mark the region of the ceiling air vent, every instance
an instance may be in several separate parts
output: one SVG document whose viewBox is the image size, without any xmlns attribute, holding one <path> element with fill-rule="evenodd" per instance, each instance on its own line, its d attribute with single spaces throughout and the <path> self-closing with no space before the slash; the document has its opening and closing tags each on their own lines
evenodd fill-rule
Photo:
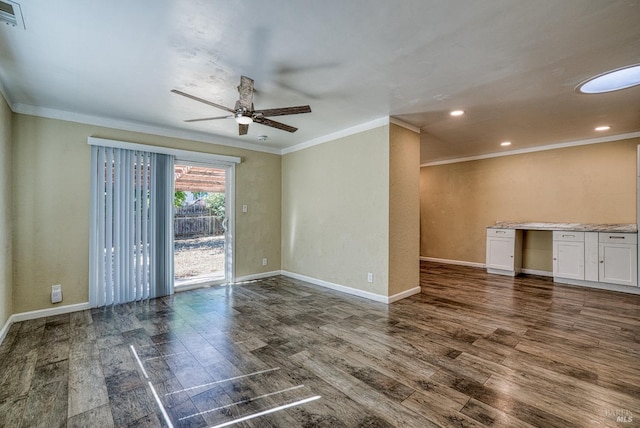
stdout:
<svg viewBox="0 0 640 428">
<path fill-rule="evenodd" d="M 20 5 L 14 1 L 8 0 L 0 0 L 0 21 L 4 22 L 9 25 L 16 27 L 20 27 L 24 29 L 25 27 Z"/>
</svg>

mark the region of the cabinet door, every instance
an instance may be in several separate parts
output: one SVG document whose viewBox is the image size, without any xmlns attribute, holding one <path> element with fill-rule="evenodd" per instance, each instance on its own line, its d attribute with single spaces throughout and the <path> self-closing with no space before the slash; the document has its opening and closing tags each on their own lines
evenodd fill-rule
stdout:
<svg viewBox="0 0 640 428">
<path fill-rule="evenodd" d="M 631 245 L 608 243 L 601 242 L 599 246 L 600 267 L 599 272 L 599 278 L 600 282 L 632 286 L 637 286 L 638 282 L 637 273 L 637 245 Z"/>
<path fill-rule="evenodd" d="M 511 271 L 514 271 L 515 267 L 514 259 L 515 241 L 513 238 L 505 238 L 487 237 L 487 268 Z"/>
<path fill-rule="evenodd" d="M 554 277 L 567 278 L 569 279 L 584 280 L 585 276 L 584 261 L 585 261 L 584 242 L 560 241 L 553 241 L 553 273 Z"/>
</svg>

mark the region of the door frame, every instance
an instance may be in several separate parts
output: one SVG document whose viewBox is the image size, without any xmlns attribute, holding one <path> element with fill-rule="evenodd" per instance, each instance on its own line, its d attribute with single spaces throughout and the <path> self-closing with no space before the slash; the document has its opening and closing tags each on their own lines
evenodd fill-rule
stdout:
<svg viewBox="0 0 640 428">
<path fill-rule="evenodd" d="M 227 220 L 227 225 L 225 233 L 225 244 L 224 248 L 225 266 L 225 278 L 221 281 L 205 281 L 195 284 L 182 286 L 178 288 L 174 287 L 175 292 L 185 291 L 215 285 L 229 284 L 235 282 L 235 179 L 236 163 L 223 161 L 198 160 L 191 156 L 187 158 L 179 156 L 175 156 L 174 161 L 174 166 L 179 165 L 196 166 L 215 169 L 225 169 L 225 216 Z"/>
</svg>

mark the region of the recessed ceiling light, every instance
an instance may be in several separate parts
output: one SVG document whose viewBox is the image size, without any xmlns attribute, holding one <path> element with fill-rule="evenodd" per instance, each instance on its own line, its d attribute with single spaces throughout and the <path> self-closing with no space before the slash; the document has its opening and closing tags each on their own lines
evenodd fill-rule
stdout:
<svg viewBox="0 0 640 428">
<path fill-rule="evenodd" d="M 454 110 L 450 112 L 451 117 L 452 116 L 460 116 L 464 114 L 466 112 L 463 110 Z"/>
<path fill-rule="evenodd" d="M 595 128 L 595 131 L 606 131 L 612 128 L 610 127 L 612 126 L 605 125 L 603 126 L 599 126 Z"/>
<path fill-rule="evenodd" d="M 591 78 L 577 86 L 576 91 L 587 94 L 593 94 L 611 92 L 624 89 L 638 85 L 640 85 L 640 64 L 637 64 L 613 70 L 607 72 Z"/>
<path fill-rule="evenodd" d="M 512 145 L 511 144 L 511 142 L 509 141 L 505 141 L 499 144 L 504 147 Z"/>
</svg>

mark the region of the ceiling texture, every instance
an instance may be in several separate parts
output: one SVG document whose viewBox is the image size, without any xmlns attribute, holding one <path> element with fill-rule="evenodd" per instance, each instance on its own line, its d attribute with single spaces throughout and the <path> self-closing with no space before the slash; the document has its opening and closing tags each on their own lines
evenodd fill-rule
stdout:
<svg viewBox="0 0 640 428">
<path fill-rule="evenodd" d="M 74 1 L 18 0 L 25 26 L 0 25 L 0 84 L 13 111 L 98 124 L 112 124 L 138 130 L 278 152 L 390 116 L 421 130 L 422 163 L 535 147 L 640 135 L 640 85 L 608 94 L 586 95 L 574 91 L 580 82 L 609 70 L 640 63 L 640 0 L 322 0 L 169 1 L 153 0 Z M 278 117 L 279 121 L 300 128 L 294 134 L 252 123 L 246 136 L 238 136 L 238 126 L 232 119 L 187 123 L 183 120 L 221 115 L 227 112 L 169 92 L 174 88 L 233 109 L 241 74 L 255 79 L 255 109 L 264 109 L 310 104 L 313 113 Z M 596 133 L 593 127 L 610 124 L 610 131 Z M 455 118 L 448 114 L 455 108 L 467 113 Z M 511 140 L 511 147 L 501 148 L 499 142 Z"/>
</svg>

